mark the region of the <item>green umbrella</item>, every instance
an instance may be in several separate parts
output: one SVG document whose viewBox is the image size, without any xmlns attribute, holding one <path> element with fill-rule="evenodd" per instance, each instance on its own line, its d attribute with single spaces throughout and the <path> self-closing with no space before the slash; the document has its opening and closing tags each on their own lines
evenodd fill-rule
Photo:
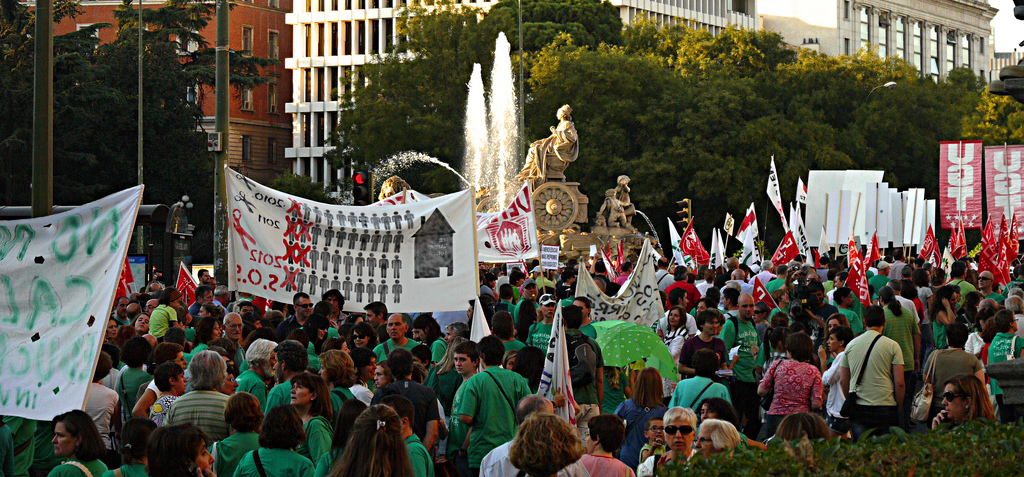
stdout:
<svg viewBox="0 0 1024 477">
<path fill-rule="evenodd" d="M 648 327 L 620 320 L 608 320 L 592 323 L 597 332 L 596 340 L 601 348 L 605 365 L 610 366 L 622 367 L 638 360 L 645 360 L 648 366 L 657 369 L 662 376 L 678 383 L 678 374 L 675 363 L 667 347 L 659 336 Z"/>
</svg>

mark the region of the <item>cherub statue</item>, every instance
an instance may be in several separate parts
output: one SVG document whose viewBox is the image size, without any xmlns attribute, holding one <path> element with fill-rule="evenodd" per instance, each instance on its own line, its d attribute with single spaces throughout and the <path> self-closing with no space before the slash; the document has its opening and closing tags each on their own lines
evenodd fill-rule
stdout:
<svg viewBox="0 0 1024 477">
<path fill-rule="evenodd" d="M 602 226 L 616 226 L 625 228 L 629 227 L 625 210 L 620 200 L 616 198 L 616 189 L 608 189 L 606 192 L 606 198 L 599 211 L 595 221 L 595 225 Z"/>
</svg>

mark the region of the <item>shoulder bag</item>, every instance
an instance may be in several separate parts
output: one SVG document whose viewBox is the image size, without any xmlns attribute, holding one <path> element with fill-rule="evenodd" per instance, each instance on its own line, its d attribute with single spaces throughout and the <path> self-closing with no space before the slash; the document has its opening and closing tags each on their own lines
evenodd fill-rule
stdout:
<svg viewBox="0 0 1024 477">
<path fill-rule="evenodd" d="M 773 401 L 774 395 L 774 380 L 771 386 L 768 390 L 767 394 L 761 397 L 760 403 L 760 407 L 766 411 L 770 409 Z M 775 361 L 774 361 L 769 371 L 770 372 L 778 366 L 782 362 L 786 360 L 780 359 Z M 772 378 L 774 379 L 774 373 Z"/>
<path fill-rule="evenodd" d="M 253 450 L 253 458 L 258 471 L 261 477 L 268 477 L 264 467 L 258 454 L 258 449 Z"/>
<path fill-rule="evenodd" d="M 911 418 L 916 421 L 923 422 L 927 421 L 933 399 L 934 391 L 934 371 L 937 360 L 937 354 L 933 354 L 932 358 L 926 367 L 923 375 L 926 381 L 920 390 L 916 394 L 914 398 L 911 414 Z"/>
<path fill-rule="evenodd" d="M 857 397 L 857 393 L 852 391 L 852 387 L 840 411 L 840 415 L 845 418 L 849 418 L 855 413 Z M 873 347 L 882 336 L 880 333 L 872 342 L 868 349 L 866 354 L 856 381 L 855 386 L 859 388 L 865 373 Z"/>
</svg>

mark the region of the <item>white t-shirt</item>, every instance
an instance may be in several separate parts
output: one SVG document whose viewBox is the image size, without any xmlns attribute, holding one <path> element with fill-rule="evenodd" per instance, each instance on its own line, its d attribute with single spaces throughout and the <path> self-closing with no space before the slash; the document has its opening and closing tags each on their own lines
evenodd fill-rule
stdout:
<svg viewBox="0 0 1024 477">
<path fill-rule="evenodd" d="M 84 410 L 93 420 L 103 440 L 105 448 L 110 449 L 110 425 L 113 414 L 119 398 L 117 392 L 98 383 L 91 383 L 90 388 L 89 397 Z"/>
<path fill-rule="evenodd" d="M 368 406 L 370 405 L 373 395 L 365 385 L 357 384 L 349 388 L 349 390 L 353 395 L 357 399 L 363 402 Z"/>
<path fill-rule="evenodd" d="M 826 403 L 826 409 L 829 415 L 837 418 L 841 418 L 840 411 L 845 401 L 845 397 L 842 393 L 840 382 L 841 368 L 840 364 L 845 352 L 840 352 L 836 357 L 831 366 L 822 376 L 823 385 L 829 386 L 829 392 Z"/>
</svg>

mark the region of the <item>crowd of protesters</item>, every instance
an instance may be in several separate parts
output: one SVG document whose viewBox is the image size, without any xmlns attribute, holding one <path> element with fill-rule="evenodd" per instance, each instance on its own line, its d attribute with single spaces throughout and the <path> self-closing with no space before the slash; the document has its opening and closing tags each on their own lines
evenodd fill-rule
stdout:
<svg viewBox="0 0 1024 477">
<path fill-rule="evenodd" d="M 664 465 L 731 453 L 737 446 L 763 450 L 772 440 L 859 438 L 867 432 L 886 433 L 893 424 L 907 431 L 944 430 L 977 418 L 1016 424 L 1018 410 L 1003 402 L 998 382 L 986 376 L 985 365 L 1021 357 L 1024 343 L 1017 324 L 1024 319 L 1024 267 L 1018 267 L 1013 281 L 998 287 L 989 272 L 978 273 L 967 260 L 953 263 L 948 273 L 920 259 L 907 261 L 899 249 L 868 271 L 871 302 L 865 307 L 846 284 L 846 265 L 834 262 L 742 265 L 733 257 L 720 269 L 673 267 L 659 259 L 656 276 L 666 314 L 652 326 L 676 361 L 678 373 L 667 377 L 641 360 L 622 367 L 606 366 L 590 314 L 595 303 L 574 293 L 578 267 L 586 265 L 601 291 L 613 296 L 633 264 L 608 265 L 570 261 L 559 271 L 481 269 L 480 300 L 491 335 L 473 342 L 465 319 L 440 323 L 432 313 L 390 313 L 382 302 L 368 303 L 360 313 L 345 313 L 343 294 L 333 289 L 316 298 L 298 292 L 290 303 L 269 302 L 219 286 L 204 273 L 193 304 L 186 306 L 182 292 L 154 281 L 143 292 L 116 300 L 85 408 L 64 413 L 47 422 L 7 416 L 0 427 L 0 475 L 93 477 L 276 476 L 651 476 Z M 572 400 L 558 393 L 550 399 L 538 394 L 555 313 L 560 307 L 572 370 Z M 926 420 L 910 419 L 916 390 L 927 385 L 934 389 Z M 773 299 L 754 301 L 755 278 Z M 555 415 L 566 408 L 577 417 L 575 427 Z"/>
</svg>

